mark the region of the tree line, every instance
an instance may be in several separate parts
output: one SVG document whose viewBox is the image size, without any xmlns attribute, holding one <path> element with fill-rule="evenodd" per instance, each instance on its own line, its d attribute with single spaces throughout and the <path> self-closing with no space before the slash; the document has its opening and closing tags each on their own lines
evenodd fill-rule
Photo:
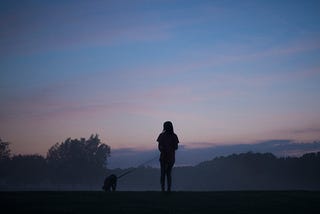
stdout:
<svg viewBox="0 0 320 214">
<path fill-rule="evenodd" d="M 76 188 L 77 186 L 95 188 L 100 185 L 107 173 L 106 169 L 107 163 L 107 159 L 110 155 L 110 147 L 106 144 L 102 143 L 98 135 L 92 135 L 87 139 L 83 138 L 79 139 L 74 139 L 68 138 L 63 142 L 54 144 L 48 151 L 46 157 L 39 155 L 11 155 L 10 147 L 8 142 L 5 142 L 0 139 L 0 188 L 3 189 L 10 188 L 8 189 L 41 188 L 55 187 L 68 188 Z"/>
<path fill-rule="evenodd" d="M 84 190 L 100 190 L 105 177 L 111 174 L 120 175 L 126 172 L 132 172 L 118 180 L 118 190 L 160 190 L 160 172 L 158 168 L 146 167 L 107 170 L 107 161 L 110 154 L 110 147 L 102 142 L 97 135 L 93 135 L 88 138 L 74 139 L 68 138 L 64 142 L 53 145 L 48 151 L 46 157 L 39 155 L 11 155 L 9 143 L 0 140 L 0 190 L 42 189 L 51 190 L 79 189 Z M 173 190 L 182 190 L 187 191 L 191 190 L 202 191 L 225 190 L 320 190 L 320 152 L 314 153 L 307 153 L 300 157 L 277 157 L 270 153 L 256 153 L 249 152 L 218 157 L 201 163 L 195 166 L 175 167 L 173 171 Z"/>
</svg>

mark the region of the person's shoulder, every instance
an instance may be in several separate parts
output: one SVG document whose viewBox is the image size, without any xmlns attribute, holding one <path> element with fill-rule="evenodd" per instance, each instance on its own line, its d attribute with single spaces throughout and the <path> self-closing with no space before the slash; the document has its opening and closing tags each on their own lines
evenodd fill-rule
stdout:
<svg viewBox="0 0 320 214">
<path fill-rule="evenodd" d="M 159 137 L 163 137 L 164 136 L 164 132 L 163 132 L 159 134 Z"/>
<path fill-rule="evenodd" d="M 157 139 L 157 141 L 161 140 L 163 137 L 163 133 L 164 132 L 160 133 Z"/>
</svg>

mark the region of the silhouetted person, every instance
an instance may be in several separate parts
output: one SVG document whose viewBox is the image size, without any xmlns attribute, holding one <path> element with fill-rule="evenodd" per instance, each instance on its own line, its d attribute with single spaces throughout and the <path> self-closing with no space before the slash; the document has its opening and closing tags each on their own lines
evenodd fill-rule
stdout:
<svg viewBox="0 0 320 214">
<path fill-rule="evenodd" d="M 173 126 L 171 122 L 170 121 L 166 121 L 163 125 L 163 131 L 159 136 L 157 139 L 158 143 L 158 148 L 160 152 L 161 152 L 159 162 L 160 160 L 161 174 L 160 180 L 161 186 L 161 190 L 165 192 L 165 177 L 167 177 L 167 191 L 170 192 L 171 190 L 171 185 L 172 181 L 171 174 L 175 161 L 175 150 L 177 150 L 179 141 L 177 136 L 174 132 Z"/>
<path fill-rule="evenodd" d="M 104 190 L 107 192 L 113 190 L 111 191 L 115 191 L 116 190 L 117 182 L 117 176 L 113 174 L 109 175 L 111 176 L 106 177 L 105 181 L 104 179 L 104 184 L 102 188 Z"/>
</svg>

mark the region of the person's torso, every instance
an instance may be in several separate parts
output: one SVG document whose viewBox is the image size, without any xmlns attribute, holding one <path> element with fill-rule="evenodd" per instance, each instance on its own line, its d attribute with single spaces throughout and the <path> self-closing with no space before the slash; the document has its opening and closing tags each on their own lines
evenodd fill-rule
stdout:
<svg viewBox="0 0 320 214">
<path fill-rule="evenodd" d="M 175 152 L 177 145 L 177 138 L 175 134 L 170 134 L 162 133 L 159 139 L 159 143 L 161 148 L 161 159 L 170 161 L 175 159 Z"/>
</svg>

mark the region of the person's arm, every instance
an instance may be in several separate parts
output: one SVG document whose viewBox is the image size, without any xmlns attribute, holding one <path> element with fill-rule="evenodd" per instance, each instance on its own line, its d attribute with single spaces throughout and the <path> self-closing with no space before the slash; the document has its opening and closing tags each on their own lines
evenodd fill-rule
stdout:
<svg viewBox="0 0 320 214">
<path fill-rule="evenodd" d="M 179 149 L 178 148 L 179 140 L 176 134 L 175 137 L 175 150 Z"/>
<path fill-rule="evenodd" d="M 163 147 L 161 141 L 162 143 L 161 137 L 161 133 L 157 139 L 158 145 L 158 149 L 161 153 L 163 149 Z"/>
</svg>

